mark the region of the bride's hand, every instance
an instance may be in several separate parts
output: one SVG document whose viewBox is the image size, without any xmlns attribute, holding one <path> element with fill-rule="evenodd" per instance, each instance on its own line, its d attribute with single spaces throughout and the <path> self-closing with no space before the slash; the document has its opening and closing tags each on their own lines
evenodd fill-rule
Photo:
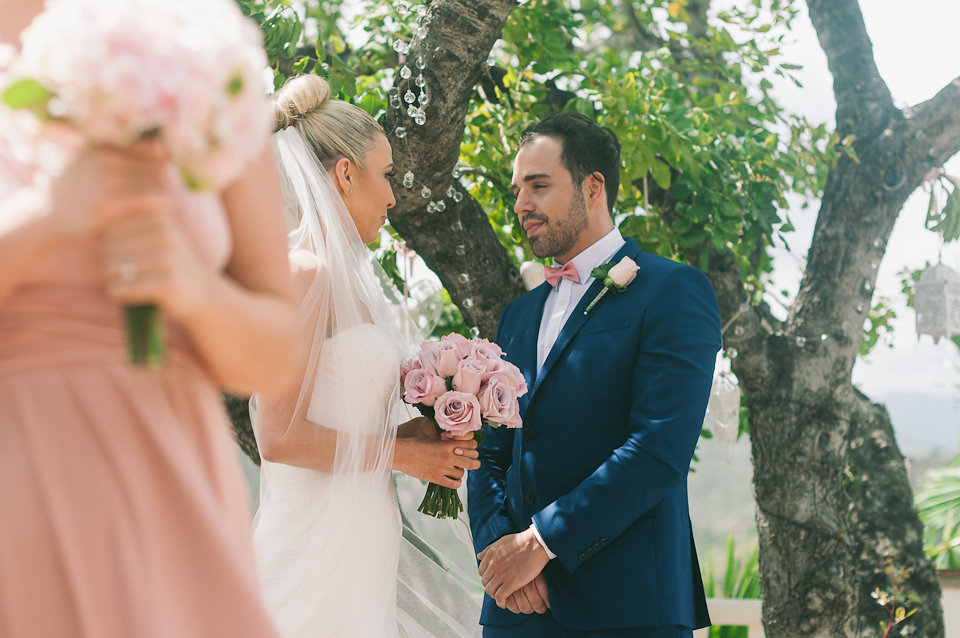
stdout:
<svg viewBox="0 0 960 638">
<path fill-rule="evenodd" d="M 411 476 L 446 487 L 455 489 L 459 487 L 466 470 L 473 470 L 480 467 L 476 443 L 470 435 L 462 439 L 440 440 L 435 427 L 428 419 L 418 418 L 401 425 L 398 431 L 408 434 L 397 439 L 393 467 Z"/>
</svg>

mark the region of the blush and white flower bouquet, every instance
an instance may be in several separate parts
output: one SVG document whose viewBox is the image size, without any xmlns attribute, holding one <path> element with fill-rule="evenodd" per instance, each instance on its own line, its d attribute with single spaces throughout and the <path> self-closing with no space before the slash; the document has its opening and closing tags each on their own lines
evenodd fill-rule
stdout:
<svg viewBox="0 0 960 638">
<path fill-rule="evenodd" d="M 405 402 L 416 406 L 423 415 L 432 420 L 443 437 L 462 437 L 472 434 L 477 441 L 482 441 L 482 426 L 521 428 L 518 399 L 528 391 L 522 372 L 514 365 L 503 359 L 503 351 L 496 344 L 484 339 L 467 339 L 457 333 L 447 334 L 439 340 L 423 342 L 418 357 L 404 363 L 401 374 Z M 457 518 L 463 507 L 456 490 L 430 483 L 418 511 L 439 518 Z"/>
<path fill-rule="evenodd" d="M 21 35 L 22 49 L 11 63 L 2 90 L 2 104 L 26 117 L 17 118 L 40 145 L 56 137 L 66 156 L 85 144 L 124 146 L 144 137 L 160 140 L 190 190 L 220 190 L 240 175 L 244 167 L 260 153 L 272 127 L 260 73 L 268 66 L 258 25 L 243 16 L 235 2 L 223 0 L 48 0 L 45 9 Z M 156 367 L 163 360 L 163 339 L 156 307 L 135 306 L 127 309 L 128 343 L 133 364 Z"/>
</svg>

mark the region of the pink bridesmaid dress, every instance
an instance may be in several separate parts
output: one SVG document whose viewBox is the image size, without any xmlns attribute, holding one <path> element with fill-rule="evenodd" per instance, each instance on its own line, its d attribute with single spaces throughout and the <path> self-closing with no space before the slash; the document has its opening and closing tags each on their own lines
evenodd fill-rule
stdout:
<svg viewBox="0 0 960 638">
<path fill-rule="evenodd" d="M 168 364 L 159 372 L 138 371 L 126 363 L 121 309 L 104 295 L 94 243 L 86 242 L 66 247 L 37 264 L 26 281 L 0 302 L 0 638 L 215 638 L 272 637 L 276 633 L 260 598 L 254 566 L 248 494 L 219 394 L 185 333 L 175 325 L 168 326 Z M 194 246 L 212 266 L 223 267 L 231 251 L 230 231 L 217 198 L 184 195 L 179 217 Z M 31 176 L 0 147 L 0 199 Z"/>
</svg>

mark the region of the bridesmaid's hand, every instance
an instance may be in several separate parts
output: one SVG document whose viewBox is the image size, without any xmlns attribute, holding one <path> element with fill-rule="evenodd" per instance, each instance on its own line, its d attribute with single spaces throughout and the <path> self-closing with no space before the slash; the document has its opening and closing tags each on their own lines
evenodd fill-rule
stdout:
<svg viewBox="0 0 960 638">
<path fill-rule="evenodd" d="M 210 298 L 209 291 L 217 272 L 200 259 L 173 216 L 174 202 L 165 189 L 158 189 L 149 201 L 144 201 L 135 214 L 115 221 L 101 235 L 102 262 L 110 296 L 119 303 L 126 305 L 152 303 L 179 320 L 189 320 L 191 316 L 203 311 Z"/>
<path fill-rule="evenodd" d="M 116 220 L 133 214 L 142 207 L 150 207 L 163 184 L 168 157 L 157 141 L 140 141 L 126 148 L 106 147 L 84 147 L 61 175 L 51 181 L 48 187 L 48 203 L 43 225 L 47 237 L 52 243 L 82 239 L 100 232 Z"/>
</svg>

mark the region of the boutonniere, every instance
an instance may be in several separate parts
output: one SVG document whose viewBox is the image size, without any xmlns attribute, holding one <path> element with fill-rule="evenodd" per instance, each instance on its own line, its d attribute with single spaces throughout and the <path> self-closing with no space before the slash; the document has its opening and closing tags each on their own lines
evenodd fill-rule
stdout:
<svg viewBox="0 0 960 638">
<path fill-rule="evenodd" d="M 618 263 L 608 262 L 592 270 L 590 275 L 603 281 L 604 287 L 584 310 L 584 315 L 588 314 L 604 296 L 611 289 L 618 294 L 624 292 L 636 276 L 639 267 L 631 258 L 624 256 Z"/>
</svg>

